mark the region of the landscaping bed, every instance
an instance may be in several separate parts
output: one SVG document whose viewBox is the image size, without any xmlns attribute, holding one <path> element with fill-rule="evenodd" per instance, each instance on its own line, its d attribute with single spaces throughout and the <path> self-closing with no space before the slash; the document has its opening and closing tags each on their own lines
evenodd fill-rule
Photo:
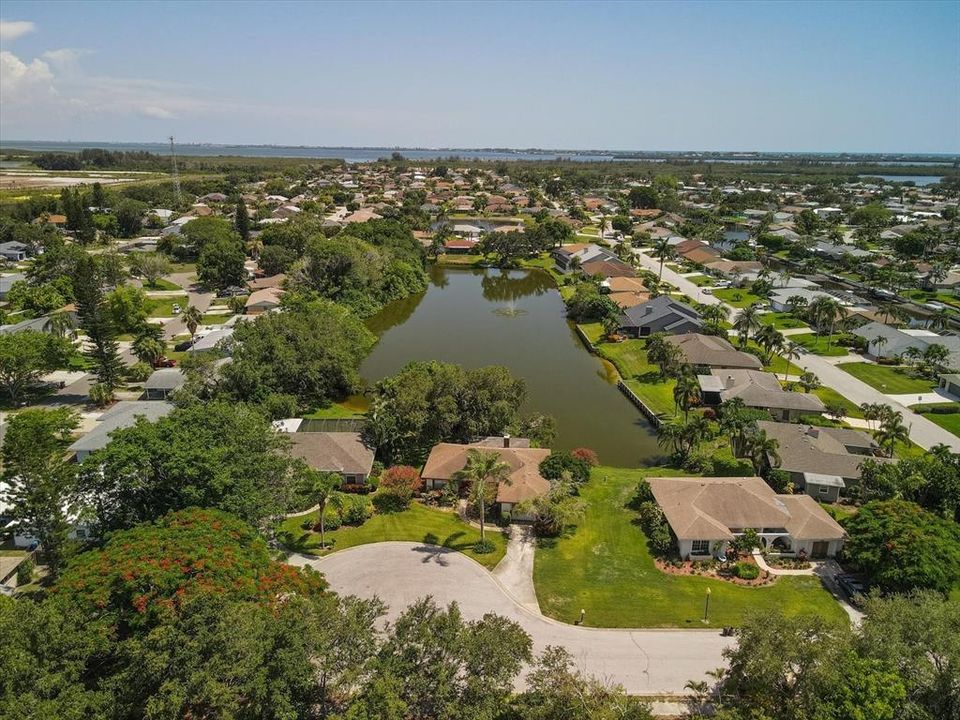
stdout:
<svg viewBox="0 0 960 720">
<path fill-rule="evenodd" d="M 734 565 L 715 561 L 686 561 L 675 559 L 674 560 L 657 558 L 654 563 L 663 572 L 673 575 L 699 576 L 718 579 L 738 585 L 752 587 L 768 585 L 776 581 L 776 577 L 768 572 L 760 569 L 751 558 L 740 561 Z M 748 577 L 739 577 L 736 568 L 741 565 L 752 566 L 755 570 L 750 573 L 744 573 Z M 751 577 L 754 571 L 757 576 Z"/>
</svg>

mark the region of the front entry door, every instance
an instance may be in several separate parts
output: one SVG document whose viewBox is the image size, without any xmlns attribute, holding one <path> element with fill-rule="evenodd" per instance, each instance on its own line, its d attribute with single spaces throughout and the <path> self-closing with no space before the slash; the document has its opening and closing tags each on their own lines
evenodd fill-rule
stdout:
<svg viewBox="0 0 960 720">
<path fill-rule="evenodd" d="M 825 541 L 818 541 L 813 543 L 812 550 L 812 558 L 825 558 L 828 552 L 829 542 Z"/>
</svg>

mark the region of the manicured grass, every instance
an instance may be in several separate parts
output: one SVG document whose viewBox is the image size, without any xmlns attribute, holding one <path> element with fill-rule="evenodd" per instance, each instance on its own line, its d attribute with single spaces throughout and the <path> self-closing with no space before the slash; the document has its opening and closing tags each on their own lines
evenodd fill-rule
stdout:
<svg viewBox="0 0 960 720">
<path fill-rule="evenodd" d="M 926 378 L 915 376 L 909 367 L 888 366 L 862 362 L 840 364 L 836 366 L 872 387 L 886 394 L 926 393 L 932 391 L 936 386 L 934 382 Z"/>
<path fill-rule="evenodd" d="M 820 585 L 818 578 L 808 576 L 782 577 L 767 587 L 748 588 L 705 577 L 669 575 L 656 568 L 642 531 L 636 523 L 636 513 L 627 507 L 641 477 L 648 476 L 688 474 L 659 468 L 641 470 L 600 467 L 593 471 L 591 480 L 580 492 L 587 505 L 586 516 L 570 536 L 551 541 L 541 541 L 535 560 L 534 579 L 541 610 L 547 615 L 565 622 L 574 622 L 584 608 L 586 625 L 600 627 L 705 627 L 702 621 L 707 588 L 711 589 L 709 627 L 740 625 L 748 610 L 776 608 L 790 615 L 806 612 L 816 612 L 840 622 L 846 622 L 846 617 L 839 605 Z"/>
<path fill-rule="evenodd" d="M 675 411 L 675 404 L 673 398 L 674 379 L 661 380 L 658 367 L 649 363 L 646 356 L 645 341 L 637 340 L 628 340 L 618 343 L 601 343 L 596 345 L 600 356 L 610 361 L 616 367 L 624 381 L 654 413 L 672 415 Z"/>
<path fill-rule="evenodd" d="M 912 406 L 911 409 L 915 411 L 936 409 L 941 410 L 950 410 L 950 412 L 922 412 L 923 417 L 938 425 L 949 432 L 960 437 L 960 403 L 943 403 L 934 405 Z"/>
<path fill-rule="evenodd" d="M 324 533 L 326 542 L 335 551 L 359 545 L 388 541 L 407 541 L 441 546 L 460 551 L 491 569 L 502 559 L 506 550 L 506 539 L 495 527 L 488 527 L 486 537 L 494 546 L 494 552 L 479 555 L 473 551 L 473 545 L 481 539 L 479 530 L 463 522 L 453 513 L 430 508 L 416 502 L 403 512 L 375 515 L 358 527 L 344 527 Z M 331 550 L 320 552 L 320 534 L 302 529 L 301 524 L 306 516 L 301 515 L 284 520 L 279 527 L 278 536 L 287 547 L 294 551 L 318 554 L 328 554 Z M 316 511 L 309 516 L 316 518 Z"/>
<path fill-rule="evenodd" d="M 162 291 L 181 290 L 181 286 L 163 278 L 158 278 L 155 284 L 149 284 L 144 281 L 144 290 L 158 290 Z"/>
<path fill-rule="evenodd" d="M 320 408 L 304 415 L 304 419 L 349 419 L 362 418 L 369 408 L 369 402 L 367 398 L 361 395 L 354 395 L 339 403 L 335 403 L 326 408 Z"/>
<path fill-rule="evenodd" d="M 759 317 L 760 324 L 769 325 L 779 330 L 786 329 L 805 328 L 809 327 L 806 323 L 793 317 L 788 313 L 769 312 L 771 313 L 762 313 Z"/>
<path fill-rule="evenodd" d="M 188 295 L 172 296 L 147 299 L 147 307 L 148 317 L 173 317 L 173 304 L 179 304 L 182 310 L 186 310 L 189 303 Z"/>
<path fill-rule="evenodd" d="M 737 308 L 743 308 L 757 302 L 766 302 L 765 298 L 755 295 L 744 288 L 721 288 L 713 291 L 713 295 L 727 304 Z"/>
<path fill-rule="evenodd" d="M 715 278 L 705 275 L 699 275 L 685 278 L 699 287 L 711 286 L 716 282 Z"/>
<path fill-rule="evenodd" d="M 905 290 L 900 294 L 917 302 L 924 303 L 934 301 L 942 303 L 951 306 L 955 309 L 960 308 L 960 299 L 949 292 L 930 292 L 919 289 Z"/>
<path fill-rule="evenodd" d="M 218 325 L 226 322 L 233 317 L 232 313 L 210 313 L 203 315 L 201 324 L 206 325 Z"/>
<path fill-rule="evenodd" d="M 788 337 L 789 340 L 804 348 L 809 352 L 813 354 L 828 357 L 837 357 L 846 355 L 850 353 L 850 349 L 839 345 L 838 342 L 843 336 L 839 334 L 827 335 L 820 336 L 813 333 L 806 333 L 804 334 L 792 335 Z"/>
<path fill-rule="evenodd" d="M 821 386 L 812 392 L 824 402 L 827 407 L 839 405 L 843 407 L 846 411 L 846 417 L 858 418 L 862 418 L 863 414 L 857 405 L 843 396 L 833 389 L 825 386 Z"/>
</svg>

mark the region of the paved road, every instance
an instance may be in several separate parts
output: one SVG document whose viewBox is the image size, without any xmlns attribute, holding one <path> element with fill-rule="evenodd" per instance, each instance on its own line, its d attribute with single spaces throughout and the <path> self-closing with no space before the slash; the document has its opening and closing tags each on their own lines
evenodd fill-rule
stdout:
<svg viewBox="0 0 960 720">
<path fill-rule="evenodd" d="M 481 566 L 462 554 L 439 547 L 400 542 L 390 542 L 354 547 L 322 558 L 294 555 L 288 561 L 297 566 L 310 565 L 324 573 L 332 588 L 339 593 L 369 598 L 377 595 L 389 605 L 388 619 L 395 618 L 404 608 L 428 593 L 440 604 L 456 601 L 467 618 L 475 619 L 491 611 L 518 622 L 532 637 L 536 653 L 548 645 L 559 645 L 568 649 L 581 669 L 606 681 L 622 684 L 628 692 L 636 694 L 685 694 L 684 685 L 688 680 L 707 679 L 706 672 L 723 665 L 722 650 L 733 642 L 715 630 L 623 630 L 576 627 L 551 620 L 533 612 L 509 595 L 500 582 Z"/>
<path fill-rule="evenodd" d="M 702 289 L 688 279 L 668 267 L 664 263 L 662 280 L 676 286 L 680 292 L 700 303 L 708 305 L 723 304 L 720 300 L 711 294 L 704 293 Z M 642 266 L 646 269 L 658 274 L 660 270 L 659 258 L 653 258 L 643 253 L 638 249 L 633 249 L 632 251 Z"/>
<path fill-rule="evenodd" d="M 188 296 L 188 304 L 195 306 L 202 312 L 206 312 L 215 297 L 214 293 L 202 291 L 193 281 L 195 273 L 174 273 L 165 278 L 186 289 Z M 168 340 L 176 336 L 187 332 L 186 326 L 181 317 L 177 317 L 164 325 L 164 337 Z"/>
<path fill-rule="evenodd" d="M 794 363 L 816 374 L 823 384 L 834 389 L 846 398 L 858 406 L 864 403 L 877 403 L 889 405 L 901 414 L 905 424 L 909 427 L 911 440 L 927 450 L 937 444 L 947 444 L 955 452 L 960 452 L 960 438 L 935 424 L 921 415 L 916 414 L 907 407 L 863 382 L 834 365 L 825 358 L 810 354 L 804 354 Z"/>
</svg>

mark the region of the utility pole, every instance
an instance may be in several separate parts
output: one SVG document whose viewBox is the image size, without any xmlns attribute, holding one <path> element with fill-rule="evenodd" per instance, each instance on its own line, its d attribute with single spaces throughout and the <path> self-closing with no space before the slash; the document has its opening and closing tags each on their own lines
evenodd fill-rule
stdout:
<svg viewBox="0 0 960 720">
<path fill-rule="evenodd" d="M 174 136 L 169 136 L 172 167 L 172 177 L 174 188 L 176 202 L 178 206 L 181 204 L 181 193 L 179 176 L 177 162 L 174 145 Z"/>
</svg>

